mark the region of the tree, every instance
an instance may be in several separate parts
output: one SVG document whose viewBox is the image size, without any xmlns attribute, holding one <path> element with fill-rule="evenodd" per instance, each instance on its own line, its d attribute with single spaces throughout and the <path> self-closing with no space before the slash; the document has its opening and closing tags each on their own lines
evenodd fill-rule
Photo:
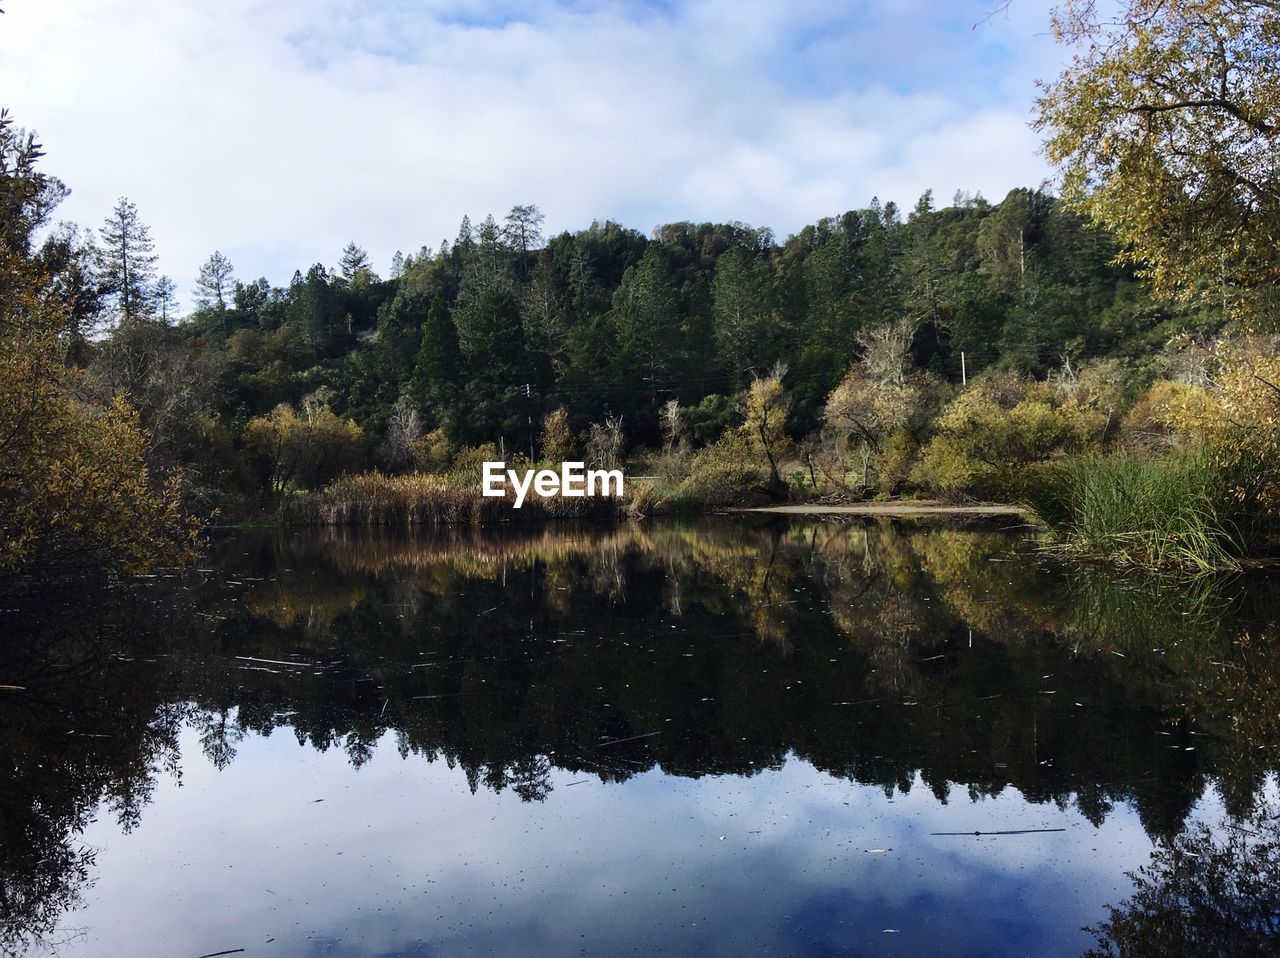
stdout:
<svg viewBox="0 0 1280 958">
<path fill-rule="evenodd" d="M 354 285 L 361 273 L 371 273 L 372 268 L 368 253 L 354 242 L 350 242 L 344 249 L 339 264 L 339 271 L 344 280 L 350 285 Z"/>
<path fill-rule="evenodd" d="M 1206 290 L 1232 311 L 1276 312 L 1274 298 L 1280 285 L 1280 113 L 1280 62 L 1274 53 L 1280 32 L 1280 6 L 1272 0 L 1125 0 L 1120 17 L 1103 22 L 1092 2 L 1069 0 L 1054 16 L 1056 38 L 1078 49 L 1072 62 L 1038 100 L 1038 128 L 1047 133 L 1046 153 L 1062 170 L 1066 198 L 1117 234 L 1125 261 L 1140 265 L 1158 291 L 1189 299 Z"/>
<path fill-rule="evenodd" d="M 573 459 L 575 442 L 566 411 L 561 407 L 549 412 L 544 419 L 539 445 L 542 461 L 553 465 Z"/>
<path fill-rule="evenodd" d="M 781 495 L 785 490 L 785 483 L 781 474 L 781 467 L 794 445 L 785 428 L 790 403 L 781 382 L 786 372 L 785 366 L 778 366 L 768 376 L 756 379 L 748 390 L 745 421 L 742 426 L 742 431 L 751 449 L 766 460 L 769 473 L 770 492 Z"/>
<path fill-rule="evenodd" d="M 161 321 L 167 324 L 176 313 L 178 301 L 176 291 L 177 287 L 172 278 L 166 275 L 161 275 L 155 284 L 154 293 L 154 301 L 155 309 L 159 312 Z"/>
<path fill-rule="evenodd" d="M 768 262 L 735 245 L 718 259 L 712 284 L 712 308 L 717 349 L 729 364 L 732 386 L 737 387 L 749 369 L 764 358 L 765 337 L 769 331 L 771 280 Z"/>
<path fill-rule="evenodd" d="M 408 397 L 402 396 L 393 407 L 387 425 L 384 447 L 384 457 L 393 467 L 398 469 L 413 463 L 415 448 L 422 436 L 421 418 L 412 401 Z"/>
<path fill-rule="evenodd" d="M 1275 808 L 1260 799 L 1243 821 L 1226 816 L 1214 826 L 1201 821 L 1191 822 L 1179 835 L 1154 847 L 1148 864 L 1128 874 L 1133 883 L 1133 893 L 1123 904 L 1107 906 L 1108 918 L 1089 930 L 1098 939 L 1098 946 L 1086 953 L 1086 958 L 1116 958 L 1149 955 L 1229 955 L 1235 958 L 1274 955 L 1280 910 L 1280 829 Z"/>
<path fill-rule="evenodd" d="M 286 321 L 302 333 L 315 353 L 322 353 L 330 346 L 338 329 L 341 309 L 338 293 L 330 283 L 329 273 L 322 264 L 314 264 L 304 278 L 300 273 L 295 273 L 288 292 L 285 313 Z"/>
<path fill-rule="evenodd" d="M 677 341 L 675 334 L 678 327 L 678 303 L 676 285 L 671 265 L 656 243 L 645 251 L 639 265 L 627 271 L 620 288 L 617 312 L 617 326 L 622 364 L 646 383 L 648 393 L 653 396 L 659 387 L 659 378 L 669 369 L 672 351 Z"/>
<path fill-rule="evenodd" d="M 11 572 L 41 563 L 96 564 L 128 573 L 145 571 L 161 563 L 185 561 L 196 527 L 181 510 L 180 477 L 153 475 L 146 460 L 148 437 L 128 403 L 116 397 L 101 408 L 76 399 L 77 377 L 66 366 L 59 338 L 76 328 L 62 294 L 67 287 L 46 271 L 59 258 L 36 246 L 35 235 L 47 222 L 62 191 L 36 167 L 42 152 L 33 135 L 14 129 L 8 115 L 0 112 L 0 571 Z"/>
<path fill-rule="evenodd" d="M 1090 401 L 1071 392 L 1054 390 L 1049 384 L 1007 374 L 988 376 L 957 395 L 935 421 L 936 433 L 924 448 L 916 474 L 921 484 L 945 495 L 978 495 L 1008 502 L 1024 494 L 1032 466 L 1065 455 L 1075 455 L 1099 446 L 1111 418 Z"/>
<path fill-rule="evenodd" d="M 585 456 L 587 465 L 593 468 L 609 470 L 620 469 L 623 463 L 624 436 L 622 418 L 608 415 L 604 421 L 590 424 L 587 435 Z"/>
<path fill-rule="evenodd" d="M 811 462 L 830 481 L 840 489 L 862 493 L 878 482 L 883 492 L 891 492 L 904 477 L 918 447 L 925 424 L 936 411 L 941 385 L 931 373 L 911 368 L 910 348 L 920 323 L 911 317 L 898 322 L 862 331 L 858 340 L 863 352 L 837 387 L 829 395 L 824 409 L 821 442 Z M 851 456 L 860 474 L 852 481 Z"/>
<path fill-rule="evenodd" d="M 151 313 L 156 257 L 149 229 L 141 220 L 135 204 L 122 196 L 104 223 L 101 234 L 99 269 L 104 293 L 114 300 L 120 321 L 126 321 Z"/>
<path fill-rule="evenodd" d="M 215 250 L 201 267 L 196 281 L 197 297 L 197 306 L 202 309 L 215 310 L 220 313 L 226 310 L 230 296 L 235 286 L 233 266 L 229 259 L 220 252 Z"/>
<path fill-rule="evenodd" d="M 539 259 L 528 282 L 524 285 L 522 299 L 522 315 L 524 328 L 531 347 L 536 347 L 551 357 L 554 362 L 562 362 L 568 330 L 569 312 L 559 286 L 551 258 L 544 254 Z"/>
<path fill-rule="evenodd" d="M 423 298 L 407 294 L 402 290 L 379 308 L 376 334 L 371 343 L 366 344 L 365 351 L 372 353 L 373 364 L 369 371 L 386 384 L 395 387 L 404 382 L 412 372 L 419 346 L 427 304 Z"/>
<path fill-rule="evenodd" d="M 938 329 L 947 328 L 952 314 L 952 298 L 951 281 L 955 272 L 947 261 L 946 237 L 942 229 L 941 218 L 933 208 L 933 191 L 927 189 L 919 200 L 908 221 L 908 238 L 903 255 L 904 303 L 907 315 L 922 322 L 932 323 Z"/>
<path fill-rule="evenodd" d="M 1042 205 L 1042 195 L 1025 189 L 1013 189 L 992 213 L 983 219 L 978 229 L 977 242 L 980 264 L 979 271 L 996 291 L 1017 298 L 1025 290 L 1028 246 L 1035 242 L 1037 211 Z"/>
<path fill-rule="evenodd" d="M 412 376 L 413 391 L 424 405 L 445 405 L 453 399 L 461 371 L 461 357 L 457 331 L 442 292 L 436 291 L 422 328 L 422 338 Z"/>
<path fill-rule="evenodd" d="M 364 448 L 364 435 L 359 426 L 347 419 L 336 416 L 325 403 L 318 401 L 304 401 L 301 415 L 290 406 L 283 403 L 267 415 L 251 419 L 244 430 L 244 445 L 257 462 L 260 476 L 266 488 L 273 493 L 280 493 L 297 484 L 309 489 L 316 489 L 359 464 Z"/>
<path fill-rule="evenodd" d="M 506 217 L 504 231 L 506 238 L 517 254 L 521 278 L 527 278 L 529 274 L 529 253 L 540 246 L 542 240 L 541 227 L 544 217 L 537 205 L 515 205 Z"/>
</svg>

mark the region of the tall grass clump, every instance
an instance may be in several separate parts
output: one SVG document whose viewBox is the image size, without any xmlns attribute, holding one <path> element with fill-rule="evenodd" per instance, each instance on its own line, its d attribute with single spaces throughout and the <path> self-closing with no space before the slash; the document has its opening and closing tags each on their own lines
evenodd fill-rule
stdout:
<svg viewBox="0 0 1280 958">
<path fill-rule="evenodd" d="M 1161 457 L 1122 453 L 1070 458 L 1042 466 L 1029 484 L 1026 498 L 1064 549 L 1081 557 L 1105 559 L 1123 564 L 1199 572 L 1236 568 L 1255 545 L 1256 524 L 1242 514 L 1227 477 L 1209 455 L 1195 450 Z"/>
<path fill-rule="evenodd" d="M 372 472 L 343 476 L 322 490 L 296 495 L 285 504 L 286 520 L 299 525 L 406 527 L 439 526 L 465 524 L 485 526 L 508 522 L 615 517 L 626 511 L 625 499 L 600 497 L 542 497 L 531 491 L 520 510 L 512 508 L 512 494 L 502 497 L 484 497 L 477 482 L 456 481 L 451 477 L 419 473 L 391 476 Z"/>
</svg>

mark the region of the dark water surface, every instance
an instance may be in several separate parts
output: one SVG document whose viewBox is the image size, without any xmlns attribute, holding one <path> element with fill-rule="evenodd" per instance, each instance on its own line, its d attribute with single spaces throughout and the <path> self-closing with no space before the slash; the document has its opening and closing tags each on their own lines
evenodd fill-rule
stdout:
<svg viewBox="0 0 1280 958">
<path fill-rule="evenodd" d="M 843 521 L 727 521 L 424 536 L 235 534 L 220 541 L 206 571 L 111 589 L 76 583 L 49 594 L 6 597 L 0 623 L 0 954 L 194 957 L 241 949 L 246 956 L 627 955 L 902 955 L 1271 954 L 1280 927 L 1280 809 L 1274 772 L 1280 757 L 1280 600 L 1273 580 L 1241 578 L 1176 585 L 1051 564 L 1021 532 Z"/>
</svg>

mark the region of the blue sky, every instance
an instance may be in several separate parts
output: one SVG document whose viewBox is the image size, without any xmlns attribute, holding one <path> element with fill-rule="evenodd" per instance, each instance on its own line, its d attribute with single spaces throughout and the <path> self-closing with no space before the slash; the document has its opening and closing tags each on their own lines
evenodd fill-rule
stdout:
<svg viewBox="0 0 1280 958">
<path fill-rule="evenodd" d="M 515 203 L 538 203 L 550 232 L 609 217 L 646 231 L 669 220 L 739 220 L 787 234 L 820 217 L 865 205 L 873 195 L 908 206 L 928 187 L 945 203 L 961 188 L 997 199 L 1014 186 L 1034 185 L 1049 174 L 1028 124 L 1037 78 L 1052 78 L 1064 57 L 1048 38 L 1049 2 L 1016 0 L 1008 13 L 987 17 L 996 0 L 698 0 L 498 3 L 456 0 L 9 0 L 0 27 L 0 85 L 18 122 L 39 130 L 49 155 L 45 165 L 74 189 L 63 215 L 96 227 L 119 194 L 133 198 L 156 238 L 162 269 L 187 288 L 200 263 L 215 247 L 230 255 L 242 279 L 262 274 L 278 284 L 317 260 L 333 266 L 348 239 L 364 245 L 384 272 L 391 254 L 452 238 L 463 215 L 502 214 Z"/>
</svg>

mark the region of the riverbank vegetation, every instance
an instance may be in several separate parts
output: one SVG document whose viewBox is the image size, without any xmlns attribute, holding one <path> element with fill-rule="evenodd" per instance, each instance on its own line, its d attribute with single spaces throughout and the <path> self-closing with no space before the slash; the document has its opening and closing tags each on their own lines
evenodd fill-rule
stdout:
<svg viewBox="0 0 1280 958">
<path fill-rule="evenodd" d="M 1045 186 L 1014 189 L 998 201 L 961 193 L 943 205 L 928 191 L 908 210 L 877 199 L 783 237 L 740 223 L 666 223 L 646 234 L 609 221 L 544 237 L 542 213 L 532 204 L 461 226 L 455 238 L 395 257 L 383 275 L 354 241 L 336 263 L 299 269 L 286 285 L 239 277 L 229 258 L 214 251 L 196 277 L 196 308 L 182 314 L 137 207 L 121 198 L 97 236 L 66 227 L 40 229 L 65 187 L 34 172 L 36 146 L 5 123 L 5 395 L 4 568 L 85 543 L 137 569 L 189 541 L 189 516 L 279 516 L 306 523 L 434 524 L 516 517 L 501 501 L 481 502 L 477 466 L 486 459 L 628 468 L 628 509 L 647 515 L 789 500 L 854 500 L 908 496 L 1029 503 L 1070 552 L 1134 563 L 1210 568 L 1275 554 L 1280 506 L 1280 375 L 1275 288 L 1280 281 L 1280 198 L 1274 106 L 1280 85 L 1269 50 L 1278 14 L 1247 0 L 1129 1 L 1127 17 L 1100 25 L 1085 4 L 1059 11 L 1058 36 L 1083 52 L 1040 99 L 1039 122 L 1064 177 L 1061 197 Z M 609 512 L 618 506 L 538 500 L 527 517 Z"/>
</svg>

